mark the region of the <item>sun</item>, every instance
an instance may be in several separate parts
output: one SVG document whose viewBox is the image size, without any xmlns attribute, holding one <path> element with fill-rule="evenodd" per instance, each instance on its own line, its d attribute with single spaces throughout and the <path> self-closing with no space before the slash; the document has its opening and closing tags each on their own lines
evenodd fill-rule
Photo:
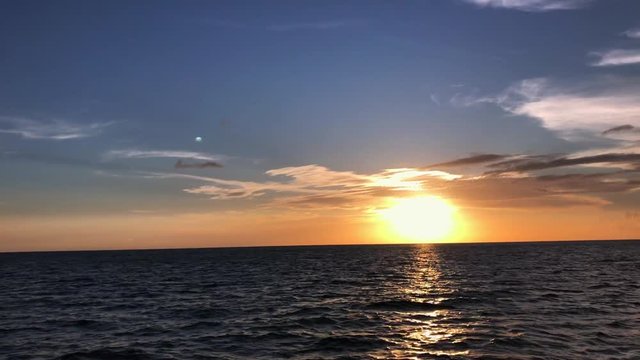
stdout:
<svg viewBox="0 0 640 360">
<path fill-rule="evenodd" d="M 416 242 L 441 241 L 451 234 L 455 226 L 455 216 L 456 208 L 446 201 L 438 197 L 432 196 L 419 196 L 421 197 L 403 198 L 394 199 L 388 207 L 376 211 L 381 220 L 386 224 L 390 233 L 401 238 L 405 241 Z"/>
</svg>

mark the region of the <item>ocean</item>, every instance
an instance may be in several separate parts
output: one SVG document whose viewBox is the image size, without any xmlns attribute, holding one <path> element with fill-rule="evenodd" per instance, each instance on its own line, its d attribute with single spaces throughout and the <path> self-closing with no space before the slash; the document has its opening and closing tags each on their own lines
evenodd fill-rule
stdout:
<svg viewBox="0 0 640 360">
<path fill-rule="evenodd" d="M 27 253 L 0 253 L 0 358 L 5 359 L 546 359 L 640 359 L 640 241 L 534 243 L 290 247 L 166 250 Z"/>
</svg>

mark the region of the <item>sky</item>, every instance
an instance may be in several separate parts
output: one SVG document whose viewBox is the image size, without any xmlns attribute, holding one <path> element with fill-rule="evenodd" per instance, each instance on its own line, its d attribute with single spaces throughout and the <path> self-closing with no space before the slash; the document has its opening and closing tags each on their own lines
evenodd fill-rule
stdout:
<svg viewBox="0 0 640 360">
<path fill-rule="evenodd" d="M 0 7 L 0 251 L 8 251 L 384 243 L 406 242 L 380 214 L 402 199 L 427 196 L 443 200 L 452 210 L 455 224 L 440 242 L 578 240 L 640 238 L 640 2 L 633 0 L 467 0 L 391 1 L 1 1 Z M 411 213 L 427 227 L 439 221 L 435 210 L 419 208 Z"/>
</svg>

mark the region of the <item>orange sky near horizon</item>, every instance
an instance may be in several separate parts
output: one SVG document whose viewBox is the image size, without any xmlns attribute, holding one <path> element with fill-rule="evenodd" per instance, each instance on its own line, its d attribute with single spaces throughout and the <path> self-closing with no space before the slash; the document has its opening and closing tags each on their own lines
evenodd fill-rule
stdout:
<svg viewBox="0 0 640 360">
<path fill-rule="evenodd" d="M 417 241 L 397 236 L 381 219 L 365 214 L 359 217 L 345 216 L 290 214 L 273 214 L 248 211 L 244 212 L 176 214 L 147 214 L 21 217 L 0 219 L 0 252 L 23 251 L 183 248 L 303 245 L 412 243 Z M 561 210 L 556 209 L 514 210 L 460 209 L 456 217 L 455 230 L 445 238 L 433 241 L 425 240 L 434 243 L 575 240 L 632 239 L 640 232 L 640 219 L 622 211 L 605 211 L 587 208 L 570 208 Z"/>
<path fill-rule="evenodd" d="M 9 1 L 0 12 L 0 50 L 0 66 L 0 251 L 131 249 L 297 245 L 640 239 L 640 1 L 564 0 L 321 1 L 257 1 L 250 6 L 235 1 L 139 1 L 134 9 L 125 2 L 71 0 L 61 7 L 56 1 Z"/>
</svg>

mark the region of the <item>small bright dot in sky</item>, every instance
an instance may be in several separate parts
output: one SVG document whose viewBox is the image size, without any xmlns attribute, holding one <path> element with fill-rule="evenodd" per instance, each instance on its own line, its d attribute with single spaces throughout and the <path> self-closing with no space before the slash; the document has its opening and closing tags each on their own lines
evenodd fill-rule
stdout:
<svg viewBox="0 0 640 360">
<path fill-rule="evenodd" d="M 202 137 L 199 136 L 195 138 L 195 141 L 198 142 L 202 142 L 203 138 L 202 140 Z"/>
</svg>

